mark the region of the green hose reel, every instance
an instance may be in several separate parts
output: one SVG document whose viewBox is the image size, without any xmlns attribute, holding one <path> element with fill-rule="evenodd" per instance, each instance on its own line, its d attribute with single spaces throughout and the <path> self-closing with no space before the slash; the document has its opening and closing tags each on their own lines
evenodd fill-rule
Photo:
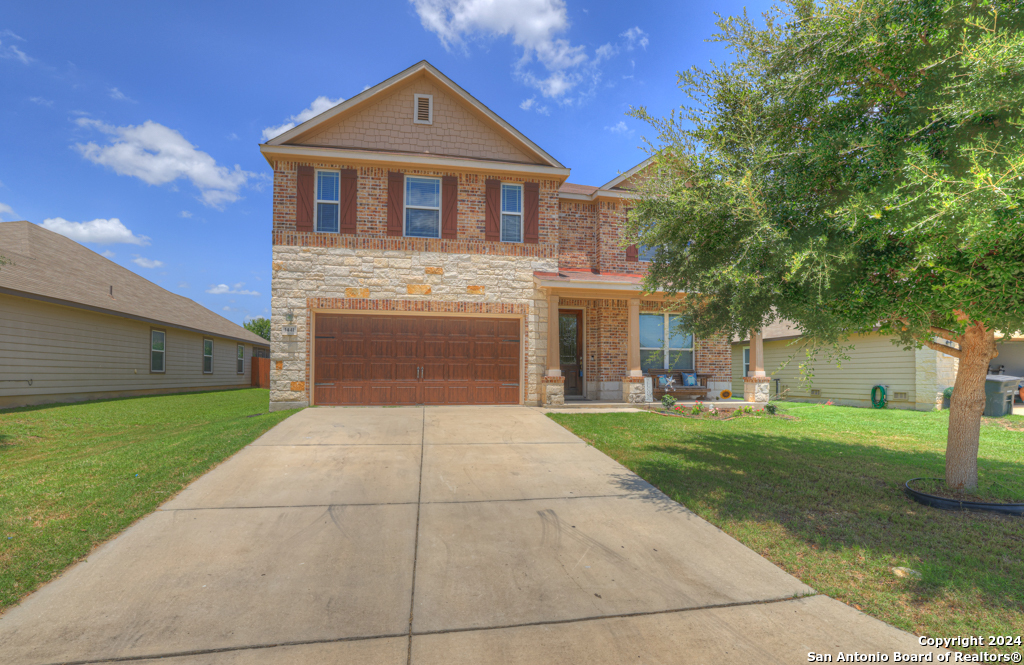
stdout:
<svg viewBox="0 0 1024 665">
<path fill-rule="evenodd" d="M 887 404 L 886 388 L 882 385 L 877 385 L 872 388 L 871 395 L 871 401 L 874 408 L 879 409 L 885 408 Z"/>
</svg>

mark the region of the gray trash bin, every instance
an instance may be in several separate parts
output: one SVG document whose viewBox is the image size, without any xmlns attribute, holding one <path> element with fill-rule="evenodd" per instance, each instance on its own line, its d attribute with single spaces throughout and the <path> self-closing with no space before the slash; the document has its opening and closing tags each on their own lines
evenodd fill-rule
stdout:
<svg viewBox="0 0 1024 665">
<path fill-rule="evenodd" d="M 986 376 L 985 390 L 986 394 L 986 401 L 984 415 L 990 417 L 1000 417 L 1013 414 L 1013 408 L 1014 396 L 1017 392 L 1017 387 L 1022 378 L 1012 376 L 991 374 Z"/>
</svg>

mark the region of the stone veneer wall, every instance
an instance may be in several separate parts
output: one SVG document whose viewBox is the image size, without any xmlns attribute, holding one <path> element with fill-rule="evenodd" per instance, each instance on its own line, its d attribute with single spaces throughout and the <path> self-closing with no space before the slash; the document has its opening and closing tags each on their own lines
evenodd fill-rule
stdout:
<svg viewBox="0 0 1024 665">
<path fill-rule="evenodd" d="M 922 411 L 930 411 L 942 405 L 942 393 L 946 388 L 954 385 L 958 368 L 958 359 L 926 347 L 915 350 L 915 410 Z"/>
<path fill-rule="evenodd" d="M 496 314 L 520 314 L 525 320 L 524 370 L 525 404 L 538 404 L 540 399 L 539 383 L 545 366 L 547 306 L 546 295 L 534 288 L 533 271 L 551 271 L 557 269 L 557 259 L 532 256 L 445 253 L 363 247 L 322 247 L 275 245 L 273 249 L 271 368 L 271 409 L 289 408 L 308 403 L 311 388 L 308 346 L 311 342 L 311 309 L 336 309 Z M 281 335 L 287 313 L 291 311 L 298 335 L 291 337 Z"/>
</svg>

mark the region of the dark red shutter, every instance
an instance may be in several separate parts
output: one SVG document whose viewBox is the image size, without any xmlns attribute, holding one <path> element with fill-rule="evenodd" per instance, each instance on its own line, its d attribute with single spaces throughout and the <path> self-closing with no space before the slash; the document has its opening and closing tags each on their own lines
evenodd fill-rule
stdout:
<svg viewBox="0 0 1024 665">
<path fill-rule="evenodd" d="M 631 245 L 626 248 L 625 254 L 627 262 L 638 262 L 638 249 L 636 245 Z"/>
<path fill-rule="evenodd" d="M 339 193 L 340 213 L 340 224 L 339 229 L 340 233 L 353 234 L 357 233 L 357 179 L 358 171 L 354 169 L 340 169 L 340 189 Z"/>
<path fill-rule="evenodd" d="M 528 182 L 523 185 L 524 195 L 523 241 L 526 243 L 538 244 L 539 240 L 539 183 Z"/>
<path fill-rule="evenodd" d="M 458 235 L 458 176 L 444 176 L 442 179 L 442 233 L 441 237 L 444 239 L 456 239 Z"/>
<path fill-rule="evenodd" d="M 500 180 L 492 179 L 485 180 L 485 240 L 490 241 L 500 241 L 500 215 L 501 205 L 500 200 L 501 188 L 501 184 Z"/>
<path fill-rule="evenodd" d="M 295 224 L 297 232 L 314 232 L 315 187 L 315 169 L 310 166 L 299 166 L 297 171 L 296 212 Z"/>
<path fill-rule="evenodd" d="M 388 177 L 388 199 L 387 222 L 387 235 L 392 236 L 404 236 L 403 224 L 404 190 L 404 175 L 399 172 L 389 172 Z"/>
</svg>

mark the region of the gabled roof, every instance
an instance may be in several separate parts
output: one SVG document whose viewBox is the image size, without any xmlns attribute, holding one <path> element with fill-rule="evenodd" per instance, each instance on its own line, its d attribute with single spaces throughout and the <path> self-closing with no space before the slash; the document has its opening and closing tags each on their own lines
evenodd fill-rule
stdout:
<svg viewBox="0 0 1024 665">
<path fill-rule="evenodd" d="M 654 157 L 652 156 L 625 172 L 621 174 L 601 187 L 604 190 L 608 190 L 618 188 L 618 186 L 633 176 L 641 171 L 653 162 Z"/>
<path fill-rule="evenodd" d="M 562 169 L 566 168 L 536 144 L 426 61 L 424 60 L 374 86 L 266 142 L 263 146 L 294 146 L 303 137 L 329 122 L 339 120 L 385 96 L 393 89 L 420 76 L 425 76 L 463 102 L 488 124 L 522 150 L 547 166 Z"/>
<path fill-rule="evenodd" d="M 0 267 L 0 292 L 100 312 L 234 340 L 266 347 L 269 342 L 187 298 L 170 292 L 68 238 L 26 221 L 0 223 L 0 247 L 3 255 L 14 263 Z"/>
<path fill-rule="evenodd" d="M 559 189 L 559 197 L 563 199 L 586 201 L 590 202 L 602 198 L 633 198 L 635 194 L 634 190 L 618 187 L 624 182 L 647 167 L 654 160 L 652 156 L 600 187 L 565 182 Z"/>
</svg>

